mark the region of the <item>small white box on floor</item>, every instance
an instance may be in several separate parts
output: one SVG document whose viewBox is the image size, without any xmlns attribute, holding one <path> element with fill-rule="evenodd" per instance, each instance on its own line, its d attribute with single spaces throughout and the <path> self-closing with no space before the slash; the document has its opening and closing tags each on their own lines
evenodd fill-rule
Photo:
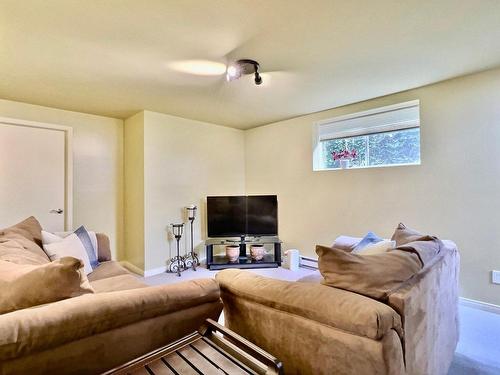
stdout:
<svg viewBox="0 0 500 375">
<path fill-rule="evenodd" d="M 299 250 L 295 249 L 290 249 L 285 252 L 285 258 L 284 267 L 292 271 L 297 271 L 299 270 L 300 260 L 300 255 Z"/>
</svg>

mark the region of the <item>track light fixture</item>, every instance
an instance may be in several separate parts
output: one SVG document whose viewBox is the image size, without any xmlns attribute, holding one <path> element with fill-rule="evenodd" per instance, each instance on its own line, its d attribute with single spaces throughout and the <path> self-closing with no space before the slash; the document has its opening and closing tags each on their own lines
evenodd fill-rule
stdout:
<svg viewBox="0 0 500 375">
<path fill-rule="evenodd" d="M 227 81 L 232 81 L 238 79 L 243 75 L 254 74 L 254 81 L 256 85 L 262 84 L 262 78 L 259 73 L 259 63 L 253 60 L 247 59 L 240 59 L 233 63 L 227 67 L 226 75 Z"/>
</svg>

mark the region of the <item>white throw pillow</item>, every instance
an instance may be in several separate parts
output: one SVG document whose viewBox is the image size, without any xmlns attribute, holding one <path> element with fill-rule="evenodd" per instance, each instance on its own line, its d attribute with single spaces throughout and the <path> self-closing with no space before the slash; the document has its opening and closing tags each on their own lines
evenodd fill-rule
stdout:
<svg viewBox="0 0 500 375">
<path fill-rule="evenodd" d="M 82 242 L 76 234 L 72 233 L 59 241 L 54 242 L 43 245 L 45 251 L 49 257 L 51 261 L 65 257 L 70 256 L 82 260 L 84 267 L 84 271 L 86 275 L 90 274 L 93 271 L 89 257 L 85 248 Z"/>
<path fill-rule="evenodd" d="M 387 252 L 395 248 L 396 244 L 396 242 L 395 241 L 387 240 L 383 240 L 374 244 L 368 245 L 364 247 L 361 250 L 354 252 L 360 255 L 372 255 Z"/>
<path fill-rule="evenodd" d="M 42 241 L 43 245 L 50 244 L 55 242 L 59 242 L 63 240 L 63 237 L 57 235 L 50 232 L 49 232 L 42 230 L 41 235 L 42 233 Z M 74 233 L 72 232 L 71 232 L 67 234 Z"/>
<path fill-rule="evenodd" d="M 96 257 L 98 254 L 98 250 L 97 235 L 93 232 L 89 230 L 87 232 L 89 235 L 91 243 L 92 241 L 92 246 L 94 247 Z M 53 234 L 60 237 L 62 239 L 69 236 L 71 233 L 75 233 L 73 232 L 54 232 Z M 43 240 L 43 232 L 42 234 L 42 242 Z"/>
<path fill-rule="evenodd" d="M 42 230 L 42 241 L 43 245 L 61 241 L 69 235 L 74 233 L 73 231 L 61 232 L 57 232 L 53 233 L 45 231 Z M 96 234 L 96 232 L 90 231 L 86 231 L 89 235 L 96 257 L 98 257 L 98 244 Z"/>
</svg>

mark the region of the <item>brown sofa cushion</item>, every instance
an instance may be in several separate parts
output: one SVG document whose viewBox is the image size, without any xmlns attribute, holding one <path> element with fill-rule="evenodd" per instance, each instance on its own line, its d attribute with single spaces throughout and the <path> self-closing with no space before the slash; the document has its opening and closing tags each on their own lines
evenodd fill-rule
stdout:
<svg viewBox="0 0 500 375">
<path fill-rule="evenodd" d="M 94 293 L 87 279 L 81 269 L 83 265 L 81 261 L 75 258 L 65 257 L 56 261 L 41 265 L 17 264 L 5 261 L 0 261 L 0 314 L 34 306 L 54 302 L 63 299 L 77 296 L 88 293 Z"/>
<path fill-rule="evenodd" d="M 333 248 L 322 246 L 316 246 L 316 252 L 319 257 L 319 268 L 324 279 L 323 283 L 326 285 L 347 290 L 380 300 L 386 300 L 391 292 L 395 290 L 421 270 L 422 266 L 417 254 L 399 250 L 394 250 L 383 253 L 371 255 L 360 255 Z"/>
<path fill-rule="evenodd" d="M 33 217 L 30 217 L 15 225 L 5 229 L 0 230 L 0 260 L 4 260 L 20 264 L 44 264 L 50 261 L 42 248 L 42 237 L 41 233 L 42 229 L 39 222 Z"/>
<path fill-rule="evenodd" d="M 296 315 L 337 329 L 378 340 L 388 331 L 393 329 L 402 335 L 400 316 L 390 307 L 375 300 L 343 290 L 317 284 L 292 282 L 267 278 L 247 271 L 228 269 L 220 272 L 216 275 L 216 279 L 220 284 L 224 303 L 230 309 L 235 306 L 235 298 L 261 305 L 264 311 L 266 307 L 279 310 L 291 315 Z M 258 320 L 252 324 L 259 325 Z"/>
<path fill-rule="evenodd" d="M 107 292 L 133 289 L 145 287 L 148 285 L 141 281 L 140 281 L 138 277 L 134 275 L 127 270 L 116 261 L 107 261 L 100 264 L 92 273 L 88 275 L 89 280 L 96 293 L 100 293 Z"/>
<path fill-rule="evenodd" d="M 201 279 L 170 285 L 165 285 L 107 293 L 89 294 L 29 309 L 20 310 L 13 313 L 0 315 L 0 362 L 32 353 L 39 352 L 103 332 L 185 309 L 200 307 L 206 304 L 218 304 L 220 300 L 220 294 L 217 282 L 212 279 Z M 179 327 L 174 326 L 169 328 L 160 328 L 176 331 Z"/>
<path fill-rule="evenodd" d="M 90 282 L 92 287 L 96 293 L 101 293 L 117 291 L 134 289 L 147 287 L 148 285 L 143 282 L 139 280 L 139 278 L 130 274 L 123 274 L 94 281 Z"/>
<path fill-rule="evenodd" d="M 310 283 L 318 284 L 322 284 L 324 279 L 320 272 L 318 271 L 316 271 L 312 273 L 301 278 L 297 280 L 297 282 Z"/>
<path fill-rule="evenodd" d="M 90 282 L 93 282 L 99 280 L 121 275 L 131 275 L 131 273 L 116 261 L 107 261 L 99 264 L 95 270 L 87 276 Z"/>
<path fill-rule="evenodd" d="M 109 238 L 106 234 L 102 233 L 96 233 L 97 244 L 98 250 L 98 261 L 100 262 L 111 261 L 112 257 L 111 256 L 110 242 Z"/>
<path fill-rule="evenodd" d="M 56 344 L 44 350 L 38 350 L 37 345 L 46 347 L 45 343 L 46 339 L 42 337 L 37 344 L 29 342 L 24 331 L 17 342 L 11 344 L 11 351 L 5 353 L 9 359 L 2 358 L 2 347 L 0 343 L 0 374 L 5 375 L 83 375 L 107 373 L 109 370 L 180 339 L 198 330 L 204 323 L 207 318 L 217 321 L 222 310 L 222 303 L 219 299 L 212 302 L 201 304 L 196 306 L 167 313 L 101 332 L 97 331 L 85 337 L 69 341 L 60 345 Z M 29 348 L 27 353 L 13 358 L 14 350 L 22 351 L 28 342 Z M 167 367 L 163 367 L 164 371 L 169 371 Z M 20 326 L 14 325 L 13 330 Z M 167 374 L 174 375 L 173 371 Z"/>
</svg>

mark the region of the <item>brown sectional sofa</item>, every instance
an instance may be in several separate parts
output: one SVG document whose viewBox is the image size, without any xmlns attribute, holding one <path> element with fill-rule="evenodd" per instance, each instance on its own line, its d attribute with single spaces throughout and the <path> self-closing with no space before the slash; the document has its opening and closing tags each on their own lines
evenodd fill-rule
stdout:
<svg viewBox="0 0 500 375">
<path fill-rule="evenodd" d="M 164 286 L 148 286 L 116 262 L 111 260 L 109 246 L 102 245 L 110 242 L 105 235 L 99 233 L 99 259 L 102 263 L 88 278 L 95 292 L 47 304 L 19 310 L 0 315 L 0 374 L 98 374 L 184 336 L 198 329 L 207 317 L 217 320 L 222 309 L 219 289 L 216 280 L 206 279 Z M 12 259 L 12 249 L 5 246 L 4 253 L 6 258 Z M 2 257 L 2 243 L 0 243 L 0 260 Z M 15 262 L 22 263 L 18 255 Z"/>
<path fill-rule="evenodd" d="M 449 241 L 444 241 L 445 246 L 437 257 L 412 279 L 391 294 L 385 303 L 359 294 L 320 284 L 322 276 L 318 273 L 297 282 L 290 282 L 271 279 L 240 270 L 225 270 L 215 276 L 220 285 L 224 304 L 225 323 L 228 327 L 266 350 L 281 360 L 286 374 L 358 374 L 366 375 L 377 374 L 446 375 L 458 341 L 458 287 L 459 255 L 455 245 Z"/>
</svg>

